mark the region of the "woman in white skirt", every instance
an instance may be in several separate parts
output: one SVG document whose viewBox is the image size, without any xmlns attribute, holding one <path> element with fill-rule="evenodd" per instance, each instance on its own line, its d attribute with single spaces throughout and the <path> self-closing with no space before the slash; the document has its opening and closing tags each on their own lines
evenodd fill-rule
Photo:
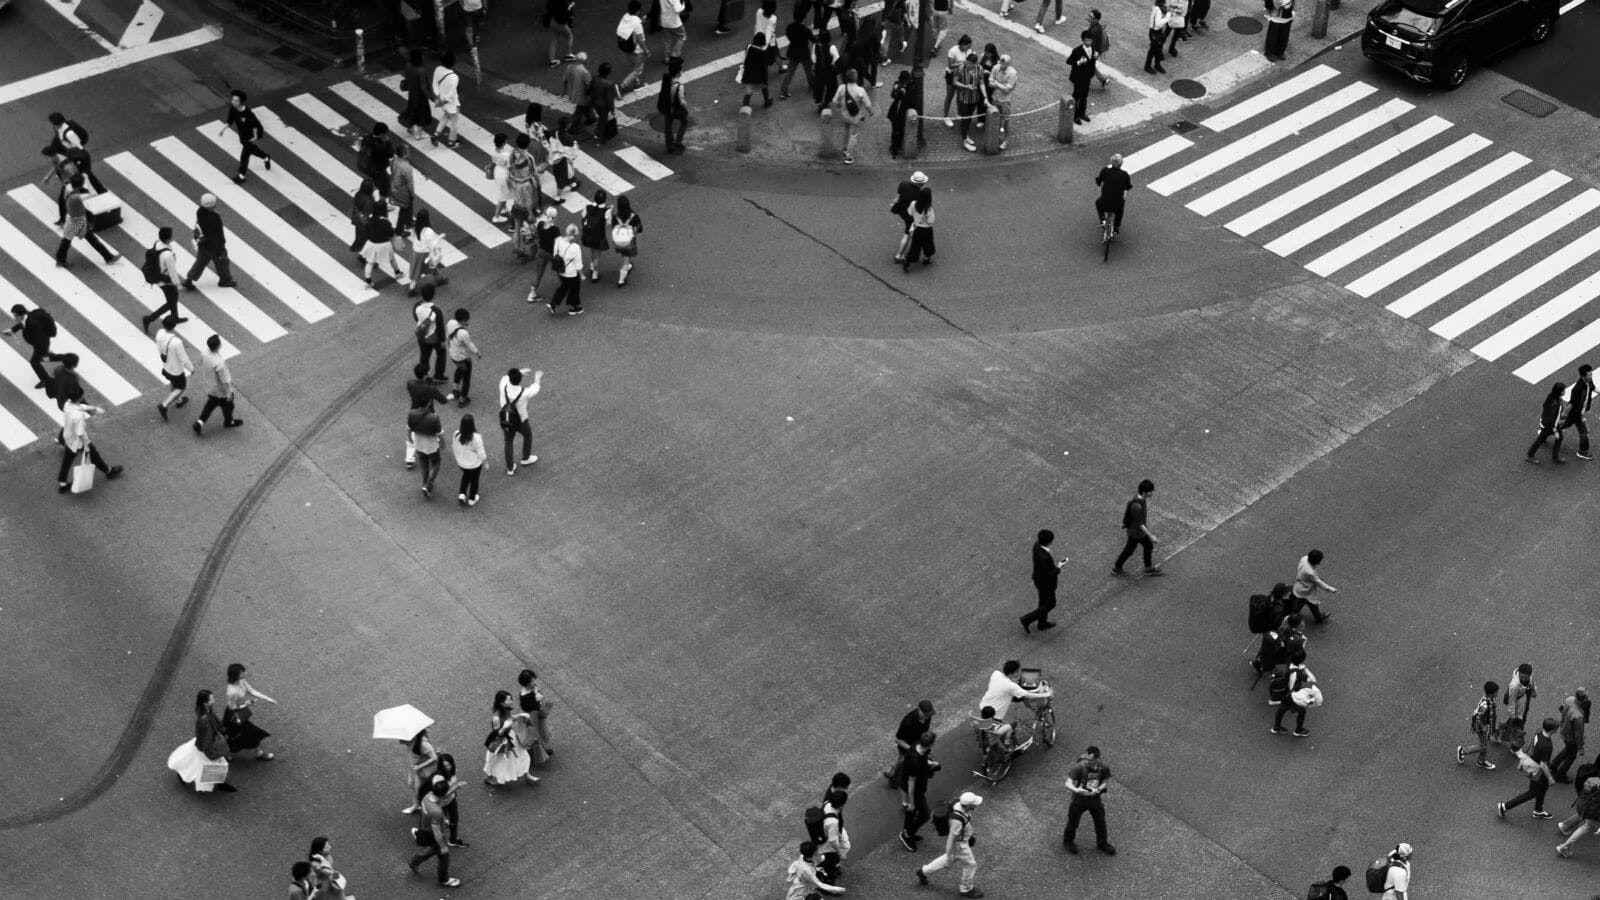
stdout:
<svg viewBox="0 0 1600 900">
<path fill-rule="evenodd" d="M 215 789 L 231 793 L 237 789 L 226 782 L 228 748 L 222 725 L 212 708 L 213 696 L 211 690 L 200 690 L 195 699 L 195 738 L 179 747 L 170 754 L 167 762 L 168 768 L 175 772 L 183 783 L 193 783 L 197 791 L 208 792 Z M 212 783 L 201 781 L 202 773 L 207 764 L 220 764 L 223 772 L 222 780 Z"/>
<path fill-rule="evenodd" d="M 513 733 L 513 706 L 510 692 L 502 690 L 497 692 L 494 699 L 491 731 L 485 742 L 486 750 L 484 767 L 485 783 L 491 786 L 503 786 L 523 779 L 532 785 L 539 781 L 528 773 L 529 757 L 526 749 L 519 745 Z"/>
<path fill-rule="evenodd" d="M 369 218 L 365 231 L 366 242 L 361 251 L 361 258 L 364 262 L 364 279 L 369 287 L 373 286 L 372 274 L 375 267 L 392 277 L 401 285 L 409 288 L 412 283 L 406 272 L 399 267 L 395 259 L 393 246 L 395 232 L 385 210 L 380 209 Z"/>
<path fill-rule="evenodd" d="M 423 728 L 411 740 L 402 740 L 398 743 L 407 748 L 410 754 L 410 766 L 407 773 L 407 779 L 413 803 L 402 811 L 403 815 L 421 812 L 420 797 L 427 788 L 438 764 L 439 756 L 429 739 L 427 731 Z"/>
<path fill-rule="evenodd" d="M 622 260 L 617 285 L 625 287 L 638 253 L 638 237 L 643 232 L 642 222 L 636 212 L 631 209 L 631 202 L 626 195 L 619 195 L 616 199 L 616 204 L 609 217 L 607 236 L 613 249 L 618 253 Z"/>
<path fill-rule="evenodd" d="M 512 150 L 507 135 L 503 133 L 496 133 L 493 139 L 489 177 L 494 184 L 497 196 L 494 213 L 491 221 L 496 224 L 502 224 L 508 221 L 510 210 L 515 199 L 509 179 Z"/>
</svg>

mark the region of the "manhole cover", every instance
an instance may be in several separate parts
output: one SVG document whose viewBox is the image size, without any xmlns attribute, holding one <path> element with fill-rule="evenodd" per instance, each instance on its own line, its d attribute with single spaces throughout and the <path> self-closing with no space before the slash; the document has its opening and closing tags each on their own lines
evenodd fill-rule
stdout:
<svg viewBox="0 0 1600 900">
<path fill-rule="evenodd" d="M 1190 79 L 1176 79 L 1170 85 L 1174 93 L 1186 99 L 1196 99 L 1206 94 L 1207 90 L 1200 82 Z"/>
<path fill-rule="evenodd" d="M 284 60 L 293 60 L 300 55 L 299 51 L 286 45 L 280 45 L 267 52 L 271 55 Z"/>
<path fill-rule="evenodd" d="M 1187 120 L 1182 120 L 1170 126 L 1170 129 L 1177 135 L 1183 135 L 1196 130 L 1199 126 L 1194 122 Z"/>
<path fill-rule="evenodd" d="M 1535 117 L 1546 117 L 1558 109 L 1557 105 L 1521 89 L 1512 92 L 1504 97 L 1503 101 L 1512 106 Z"/>
<path fill-rule="evenodd" d="M 1262 20 L 1258 17 L 1236 16 L 1228 20 L 1228 28 L 1236 34 L 1245 35 L 1252 35 L 1260 33 L 1264 27 Z"/>
</svg>

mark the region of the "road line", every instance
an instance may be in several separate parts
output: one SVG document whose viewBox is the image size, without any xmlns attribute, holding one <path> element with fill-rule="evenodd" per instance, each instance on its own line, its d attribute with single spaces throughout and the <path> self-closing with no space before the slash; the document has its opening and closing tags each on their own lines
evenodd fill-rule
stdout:
<svg viewBox="0 0 1600 900">
<path fill-rule="evenodd" d="M 142 263 L 142 250 L 125 256 L 125 262 L 107 264 L 96 254 L 86 254 L 87 258 L 147 311 L 154 311 L 165 302 L 160 288 L 146 282 L 139 268 Z M 37 184 L 10 191 L 10 196 L 47 228 L 52 226 L 56 213 L 55 201 Z M 209 336 L 215 332 L 190 308 L 185 310 L 190 321 L 179 326 L 179 334 L 192 345 L 201 347 Z M 152 340 L 146 337 L 141 353 L 159 357 Z M 231 358 L 238 355 L 238 348 L 225 341 L 222 351 L 225 358 Z M 142 243 L 142 247 L 152 246 L 156 237 L 156 229 L 148 228 L 144 233 L 148 235 L 148 243 Z M 125 220 L 123 232 L 131 236 L 133 226 Z"/>
<path fill-rule="evenodd" d="M 1063 62 L 1077 44 L 1069 45 L 1035 31 L 1030 27 L 1002 16 L 996 12 L 966 0 L 959 0 L 959 7 L 999 28 L 1037 44 L 1058 54 Z M 1097 72 L 1108 76 L 1146 98 L 1152 98 L 1166 92 L 1144 83 L 1104 63 L 1099 63 L 1096 67 Z M 868 13 L 863 12 L 859 14 L 864 18 Z M 742 62 L 743 52 L 739 54 Z"/>
<path fill-rule="evenodd" d="M 1453 339 L 1511 305 L 1589 257 L 1600 251 L 1600 228 L 1596 228 L 1536 262 L 1433 326 L 1430 330 L 1448 339 Z"/>
<path fill-rule="evenodd" d="M 1276 85 L 1200 122 L 1203 127 L 1220 132 L 1235 126 L 1304 92 L 1335 77 L 1339 73 L 1327 65 L 1319 65 L 1288 80 Z"/>
<path fill-rule="evenodd" d="M 631 145 L 626 145 L 614 151 L 614 155 L 647 178 L 654 181 L 663 179 L 673 175 L 673 170 L 659 162 L 642 149 Z"/>
<path fill-rule="evenodd" d="M 118 42 L 118 46 L 125 49 L 149 44 L 164 15 L 164 11 L 151 0 L 143 0 Z"/>
<path fill-rule="evenodd" d="M 59 68 L 4 85 L 0 85 L 0 106 L 24 98 L 166 55 L 192 49 L 219 39 L 223 35 L 219 28 L 209 25 L 188 33 L 145 44 L 139 47 L 113 50 L 110 54 Z"/>
<path fill-rule="evenodd" d="M 1472 348 L 1472 352 L 1488 360 L 1495 360 L 1589 303 L 1600 295 L 1600 273 L 1593 273 L 1586 278 L 1517 320 Z"/>
<path fill-rule="evenodd" d="M 1522 253 L 1556 232 L 1600 207 L 1600 191 L 1590 189 L 1499 240 L 1388 305 L 1388 310 L 1408 319 L 1518 254 Z"/>
<path fill-rule="evenodd" d="M 1179 135 L 1172 135 L 1154 144 L 1126 156 L 1123 162 L 1123 169 L 1132 174 L 1159 163 L 1193 146 L 1193 142 Z"/>
<path fill-rule="evenodd" d="M 1564 16 L 1574 9 L 1583 4 L 1587 0 L 1570 0 L 1559 8 L 1559 14 Z"/>
<path fill-rule="evenodd" d="M 206 186 L 239 215 L 348 300 L 359 304 L 377 296 L 377 292 L 345 264 L 334 258 L 232 180 L 228 175 L 217 169 L 197 153 L 172 136 L 152 142 L 152 146 L 197 182 Z"/>
<path fill-rule="evenodd" d="M 1579 357 L 1592 351 L 1600 342 L 1600 320 L 1594 320 L 1514 371 L 1515 375 L 1532 384 L 1540 383 Z"/>
<path fill-rule="evenodd" d="M 1376 91 L 1374 87 L 1361 83 L 1356 83 L 1238 139 L 1151 184 L 1149 188 L 1159 194 L 1168 195 L 1212 176 L 1219 172 L 1280 141 L 1297 134 L 1303 129 L 1353 104 Z"/>
<path fill-rule="evenodd" d="M 1265 245 L 1266 249 L 1281 256 L 1286 256 L 1389 201 L 1395 196 L 1441 173 L 1493 143 L 1480 135 L 1472 134 L 1458 140 L 1449 146 L 1412 165 Z"/>
<path fill-rule="evenodd" d="M 4 408 L 0 406 L 0 442 L 8 450 L 15 450 L 36 440 L 36 436 L 27 425 Z M 32 383 L 32 372 L 25 359 L 12 348 L 8 346 L 0 354 L 0 370 L 8 370 L 18 367 L 29 377 L 28 383 Z M 37 390 L 29 390 L 30 395 Z"/>
<path fill-rule="evenodd" d="M 1558 172 L 1547 171 L 1538 178 L 1469 215 L 1347 285 L 1348 289 L 1363 297 L 1369 297 L 1409 274 L 1421 271 L 1422 267 L 1571 181 L 1570 177 Z"/>
<path fill-rule="evenodd" d="M 309 324 L 332 316 L 331 310 L 235 233 L 230 233 L 228 243 L 230 261 L 270 294 L 292 310 Z M 180 221 L 192 214 L 194 201 L 128 152 L 122 152 L 110 157 L 105 161 L 136 185 L 139 189 Z"/>
<path fill-rule="evenodd" d="M 406 141 L 424 157 L 432 161 L 491 204 L 497 203 L 499 199 L 498 190 L 484 177 L 483 167 L 441 143 L 435 147 L 428 138 L 414 139 L 405 128 L 395 128 L 391 132 Z M 331 91 L 375 121 L 392 121 L 397 112 L 350 81 L 332 85 Z M 309 95 L 303 95 L 291 99 L 291 103 L 309 113 L 317 106 L 324 104 Z M 462 116 L 457 136 L 470 143 L 465 131 L 466 119 Z"/>
<path fill-rule="evenodd" d="M 1438 117 L 1433 116 L 1336 166 L 1292 188 L 1283 194 L 1226 224 L 1227 229 L 1243 237 L 1252 234 L 1372 170 L 1399 157 L 1403 154 L 1451 127 L 1450 123 Z"/>
<path fill-rule="evenodd" d="M 1199 214 L 1208 216 L 1233 203 L 1272 184 L 1402 115 L 1413 108 L 1409 102 L 1394 99 L 1300 146 L 1191 202 L 1187 208 Z"/>
<path fill-rule="evenodd" d="M 1454 179 L 1407 208 L 1396 213 L 1308 263 L 1306 268 L 1316 274 L 1326 277 L 1377 250 L 1387 246 L 1442 213 L 1469 199 L 1511 175 L 1532 161 L 1526 157 L 1512 151 L 1479 168 L 1463 178 Z"/>
<path fill-rule="evenodd" d="M 40 4 L 42 7 L 50 9 L 59 14 L 88 39 L 107 52 L 114 52 L 118 49 L 115 44 L 85 23 L 76 13 L 82 0 L 60 0 L 60 2 Z"/>
</svg>

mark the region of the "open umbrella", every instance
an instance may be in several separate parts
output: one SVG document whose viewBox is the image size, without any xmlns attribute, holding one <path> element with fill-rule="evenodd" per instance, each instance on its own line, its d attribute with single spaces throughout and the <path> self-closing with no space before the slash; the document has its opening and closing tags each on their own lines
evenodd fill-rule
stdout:
<svg viewBox="0 0 1600 900">
<path fill-rule="evenodd" d="M 410 740 L 424 729 L 434 724 L 435 721 L 410 704 L 399 706 L 382 710 L 374 714 L 373 739 Z"/>
</svg>

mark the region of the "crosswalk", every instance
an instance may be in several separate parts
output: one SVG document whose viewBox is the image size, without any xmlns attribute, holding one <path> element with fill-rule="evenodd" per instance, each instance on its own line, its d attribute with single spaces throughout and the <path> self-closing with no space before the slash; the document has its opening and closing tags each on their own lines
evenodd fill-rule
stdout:
<svg viewBox="0 0 1600 900">
<path fill-rule="evenodd" d="M 1123 166 L 1149 189 L 1303 267 L 1467 347 L 1483 360 L 1508 360 L 1516 377 L 1535 384 L 1586 361 L 1600 342 L 1600 192 L 1506 147 L 1325 65 L 1316 65 L 1206 118 L 1190 136 L 1172 135 L 1127 156 Z"/>
<path fill-rule="evenodd" d="M 212 333 L 223 338 L 222 355 L 234 358 L 399 288 L 384 280 L 369 288 L 348 246 L 355 233 L 349 219 L 350 196 L 363 178 L 355 169 L 355 140 L 377 120 L 391 124 L 391 133 L 411 146 L 417 209 L 427 209 L 445 238 L 444 261 L 448 267 L 475 257 L 492 266 L 511 263 L 508 231 L 491 221 L 498 190 L 485 175 L 494 133 L 520 131 L 521 119 L 480 124 L 462 116 L 458 149 L 413 139 L 393 122 L 405 105 L 398 77 L 343 82 L 256 108 L 269 137 L 264 145 L 275 157 L 271 170 L 255 159 L 245 184 L 234 183 L 238 140 L 213 121 L 99 158 L 95 170 L 123 203 L 121 226 L 98 234 L 125 259 L 107 265 L 82 242 L 74 242 L 69 269 L 56 268 L 53 257 L 58 238 L 56 196 L 34 183 L 7 191 L 0 203 L 0 313 L 15 303 L 49 308 L 59 328 L 51 350 L 80 356 L 79 373 L 92 402 L 117 407 L 164 388 L 159 354 L 137 320 L 163 302 L 159 288 L 146 284 L 138 265 L 161 225 L 173 226 L 178 267 L 185 272 L 194 260 L 189 234 L 202 193 L 218 195 L 236 287 L 220 287 L 210 272 L 180 297 L 182 339 L 198 349 Z M 0 446 L 13 451 L 55 433 L 62 415 L 35 385 L 25 343 L 0 340 Z M 570 213 L 579 211 L 595 185 L 613 196 L 673 175 L 672 170 L 635 146 L 580 152 L 574 166 L 585 186 L 561 202 Z M 543 185 L 546 197 L 557 193 L 548 174 Z"/>
</svg>

